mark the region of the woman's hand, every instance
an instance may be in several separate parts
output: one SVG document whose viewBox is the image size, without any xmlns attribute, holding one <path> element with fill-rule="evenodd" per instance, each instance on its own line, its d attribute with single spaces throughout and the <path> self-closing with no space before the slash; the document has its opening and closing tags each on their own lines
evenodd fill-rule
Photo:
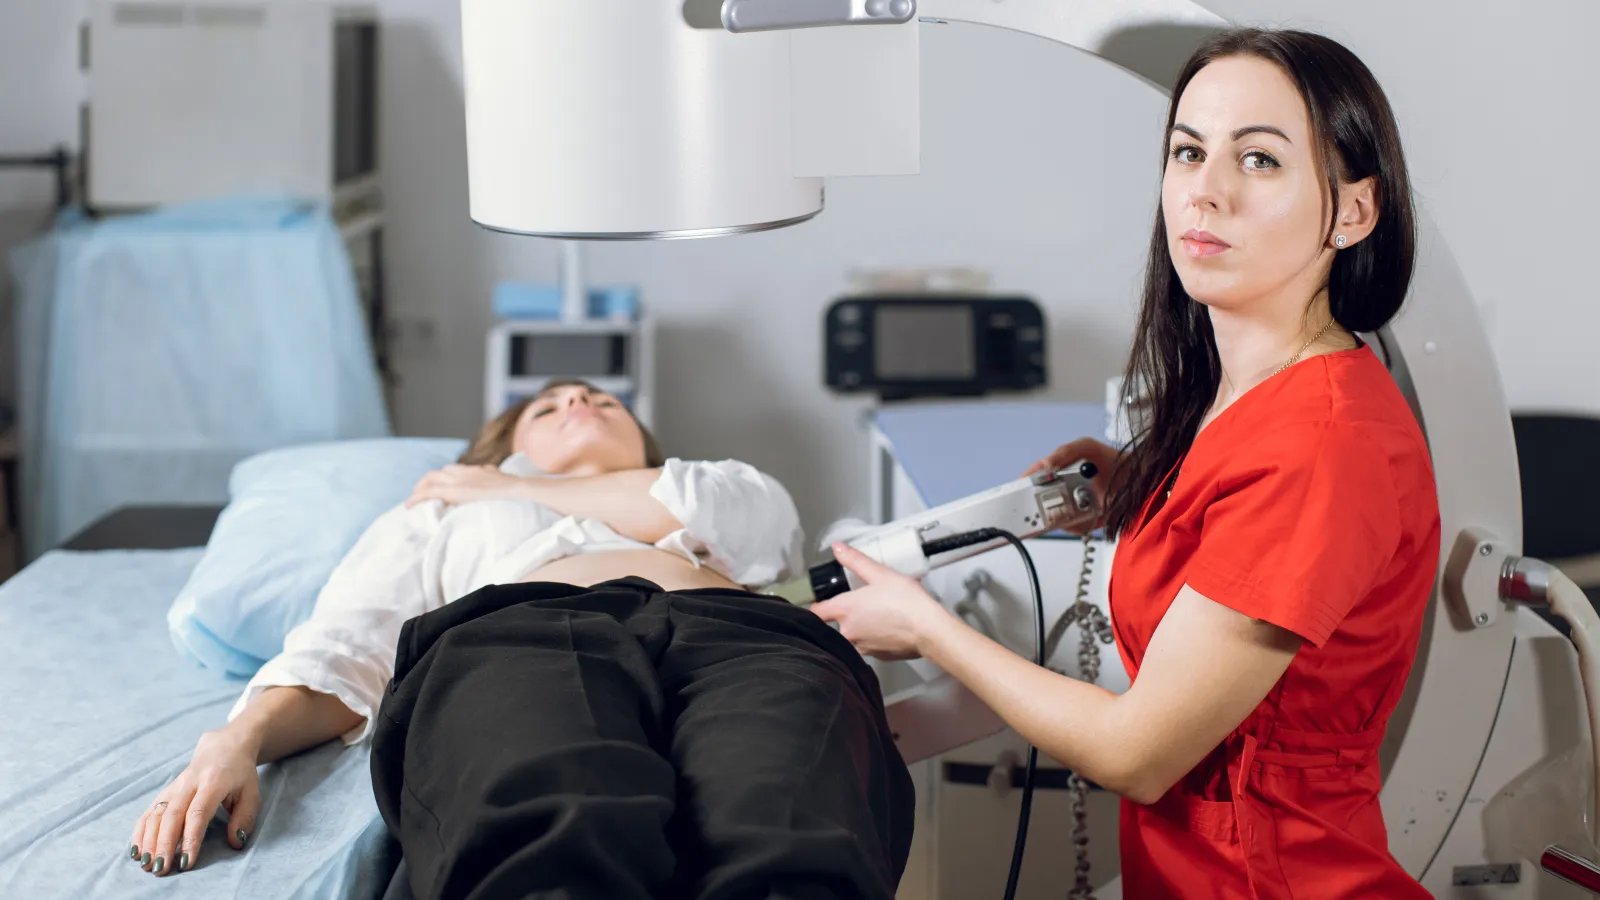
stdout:
<svg viewBox="0 0 1600 900">
<path fill-rule="evenodd" d="M 1086 461 L 1092 463 L 1099 472 L 1090 482 L 1097 509 L 1101 511 L 1090 530 L 1100 527 L 1110 486 L 1113 481 L 1120 454 L 1115 448 L 1092 438 L 1082 438 L 1063 445 L 1036 463 L 1023 473 L 1023 478 L 1045 470 L 1060 470 L 1077 463 Z M 1067 529 L 1078 534 L 1079 530 Z"/>
<path fill-rule="evenodd" d="M 474 466 L 451 464 L 440 470 L 430 472 L 419 481 L 406 504 L 408 508 L 429 500 L 438 500 L 448 504 L 459 504 L 479 500 L 515 497 L 527 479 L 505 473 L 492 466 Z"/>
<path fill-rule="evenodd" d="M 812 611 L 825 621 L 837 623 L 841 634 L 863 654 L 886 660 L 914 659 L 922 655 L 922 641 L 930 626 L 951 617 L 950 613 L 915 580 L 879 563 L 843 543 L 832 545 L 835 559 L 866 582 L 865 586 L 811 606 Z"/>
<path fill-rule="evenodd" d="M 261 803 L 256 765 L 257 749 L 250 741 L 226 730 L 203 734 L 189 766 L 157 795 L 154 804 L 141 815 L 133 831 L 130 853 L 144 870 L 161 876 L 189 869 L 198 863 L 201 845 L 207 829 L 219 805 L 228 810 L 227 840 L 234 849 L 241 850 L 253 829 Z"/>
<path fill-rule="evenodd" d="M 1038 461 L 1022 474 L 1024 478 L 1045 469 L 1060 470 L 1077 462 L 1088 461 L 1096 466 L 1101 476 L 1108 476 L 1113 472 L 1119 457 L 1118 451 L 1103 442 L 1086 437 L 1062 445 L 1046 457 Z"/>
</svg>

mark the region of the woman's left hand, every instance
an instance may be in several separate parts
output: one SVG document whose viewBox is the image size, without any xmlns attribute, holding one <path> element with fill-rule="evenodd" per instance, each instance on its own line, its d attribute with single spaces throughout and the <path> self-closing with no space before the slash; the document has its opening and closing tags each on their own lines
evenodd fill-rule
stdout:
<svg viewBox="0 0 1600 900">
<path fill-rule="evenodd" d="M 418 483 L 406 504 L 408 508 L 429 500 L 438 500 L 448 504 L 459 504 L 479 500 L 514 497 L 527 479 L 501 472 L 497 467 L 453 464 L 427 474 Z"/>
<path fill-rule="evenodd" d="M 863 654 L 886 660 L 916 659 L 923 654 L 922 641 L 930 625 L 950 616 L 949 612 L 915 580 L 881 564 L 847 545 L 835 544 L 832 549 L 838 562 L 865 581 L 867 585 L 811 606 L 812 611 L 825 621 L 837 623 L 841 634 Z"/>
</svg>

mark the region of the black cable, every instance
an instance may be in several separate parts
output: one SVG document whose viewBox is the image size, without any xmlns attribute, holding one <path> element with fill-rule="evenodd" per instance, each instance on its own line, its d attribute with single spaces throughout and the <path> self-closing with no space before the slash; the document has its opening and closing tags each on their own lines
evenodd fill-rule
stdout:
<svg viewBox="0 0 1600 900">
<path fill-rule="evenodd" d="M 1036 568 L 1022 541 L 1013 534 L 1001 529 L 985 528 L 923 543 L 924 554 L 930 558 L 937 554 L 997 539 L 1004 539 L 1017 549 L 1027 570 L 1032 597 L 1034 603 L 1036 642 L 1035 661 L 1041 668 L 1045 666 L 1044 651 L 1046 643 L 1042 594 Z M 1004 896 L 1005 900 L 1014 900 L 1024 854 L 1031 809 L 1038 752 L 1036 747 L 1030 744 L 1025 769 L 1022 798 L 1014 849 Z"/>
</svg>

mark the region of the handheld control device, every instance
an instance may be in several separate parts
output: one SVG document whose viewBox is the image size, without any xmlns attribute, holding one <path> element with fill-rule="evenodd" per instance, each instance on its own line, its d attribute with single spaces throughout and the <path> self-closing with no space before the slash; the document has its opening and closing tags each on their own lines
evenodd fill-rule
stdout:
<svg viewBox="0 0 1600 900">
<path fill-rule="evenodd" d="M 1099 514 L 1090 482 L 1098 473 L 1093 463 L 1081 462 L 1055 472 L 1041 472 L 881 526 L 846 542 L 852 547 L 879 562 L 913 578 L 920 578 L 932 569 L 992 550 L 1008 542 L 998 531 L 1022 539 L 1089 523 Z M 805 577 L 771 586 L 765 592 L 804 607 L 862 586 L 862 582 L 834 559 L 812 567 Z"/>
</svg>

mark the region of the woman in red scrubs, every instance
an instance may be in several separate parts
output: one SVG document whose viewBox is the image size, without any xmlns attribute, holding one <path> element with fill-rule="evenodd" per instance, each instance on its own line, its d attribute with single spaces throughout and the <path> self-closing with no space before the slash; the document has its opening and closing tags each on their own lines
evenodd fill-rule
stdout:
<svg viewBox="0 0 1600 900">
<path fill-rule="evenodd" d="M 1038 467 L 1089 458 L 1109 473 L 1104 527 L 1119 539 L 1110 591 L 1117 643 L 1133 684 L 1121 695 L 1041 669 L 972 630 L 910 580 L 840 545 L 834 553 L 868 585 L 815 607 L 863 652 L 883 658 L 926 657 L 960 680 L 1042 751 L 1124 798 L 1121 838 L 1124 895 L 1131 898 L 1420 898 L 1428 895 L 1391 857 L 1379 805 L 1378 748 L 1414 661 L 1440 550 L 1440 524 L 1429 454 L 1417 421 L 1381 361 L 1354 335 L 1379 330 L 1399 311 L 1411 277 L 1415 241 L 1410 192 L 1396 123 L 1369 69 L 1337 42 L 1301 32 L 1244 30 L 1222 34 L 1200 49 L 1180 76 L 1169 115 L 1161 201 L 1126 385 L 1142 385 L 1148 413 L 1122 453 L 1091 441 L 1066 445 Z"/>
</svg>

